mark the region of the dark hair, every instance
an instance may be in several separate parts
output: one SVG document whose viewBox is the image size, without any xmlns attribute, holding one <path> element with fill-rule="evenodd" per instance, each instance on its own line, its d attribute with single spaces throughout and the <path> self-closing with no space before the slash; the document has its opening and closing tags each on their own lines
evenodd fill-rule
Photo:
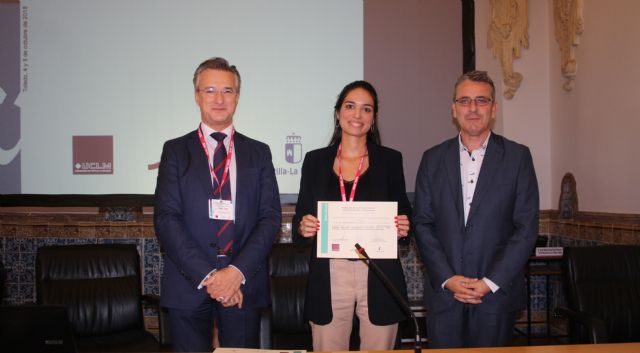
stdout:
<svg viewBox="0 0 640 353">
<path fill-rule="evenodd" d="M 241 78 L 239 73 L 235 65 L 230 65 L 226 59 L 219 57 L 213 57 L 202 62 L 195 71 L 193 77 L 193 82 L 194 88 L 197 92 L 197 88 L 196 86 L 199 75 L 205 70 L 210 69 L 230 72 L 236 75 L 238 85 L 237 89 L 237 93 L 239 93 L 241 84 Z"/>
<path fill-rule="evenodd" d="M 367 141 L 368 141 L 381 145 L 381 140 L 378 128 L 377 129 L 378 111 L 378 98 L 376 90 L 369 82 L 363 80 L 359 80 L 350 83 L 345 86 L 340 93 L 334 106 L 334 130 L 330 141 L 329 146 L 337 145 L 341 142 L 342 132 L 337 116 L 340 109 L 347 95 L 353 90 L 358 88 L 363 89 L 369 93 L 373 99 L 373 108 L 374 112 L 372 128 L 367 133 Z"/>
<path fill-rule="evenodd" d="M 490 85 L 491 89 L 491 99 L 495 102 L 495 87 L 492 79 L 488 75 L 486 71 L 479 71 L 473 70 L 475 71 L 469 71 L 460 76 L 456 82 L 454 87 L 453 98 L 454 102 L 456 98 L 456 92 L 457 88 L 462 82 L 466 81 L 470 81 L 484 83 Z"/>
</svg>

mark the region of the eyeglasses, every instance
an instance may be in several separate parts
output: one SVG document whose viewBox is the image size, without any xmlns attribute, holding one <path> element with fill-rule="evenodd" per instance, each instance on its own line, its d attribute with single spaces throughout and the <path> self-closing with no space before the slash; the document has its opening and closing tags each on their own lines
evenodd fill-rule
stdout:
<svg viewBox="0 0 640 353">
<path fill-rule="evenodd" d="M 470 106 L 472 102 L 475 102 L 476 106 L 485 106 L 492 102 L 493 101 L 490 97 L 479 96 L 474 98 L 467 97 L 463 97 L 455 99 L 454 101 L 461 106 Z"/>
<path fill-rule="evenodd" d="M 219 89 L 215 87 L 210 86 L 202 89 L 197 90 L 203 92 L 207 95 L 212 96 L 219 92 L 226 96 L 232 95 L 236 93 L 235 89 L 231 87 L 225 87 L 221 89 Z"/>
</svg>

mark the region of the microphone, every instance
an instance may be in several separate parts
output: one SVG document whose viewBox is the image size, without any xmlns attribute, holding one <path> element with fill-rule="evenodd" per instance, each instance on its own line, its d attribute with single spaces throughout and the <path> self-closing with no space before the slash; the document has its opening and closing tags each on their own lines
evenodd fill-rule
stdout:
<svg viewBox="0 0 640 353">
<path fill-rule="evenodd" d="M 420 331 L 416 316 L 407 302 L 390 281 L 378 266 L 368 255 L 363 247 L 362 247 L 356 242 L 355 247 L 358 253 L 365 257 L 370 267 L 397 302 L 408 315 L 412 318 L 415 329 L 415 338 L 414 353 L 421 353 L 421 342 Z"/>
</svg>

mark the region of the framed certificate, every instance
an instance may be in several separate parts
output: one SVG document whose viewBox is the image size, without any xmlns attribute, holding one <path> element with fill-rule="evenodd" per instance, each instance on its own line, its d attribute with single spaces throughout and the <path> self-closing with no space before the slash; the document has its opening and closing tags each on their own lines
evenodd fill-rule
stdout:
<svg viewBox="0 0 640 353">
<path fill-rule="evenodd" d="M 397 216 L 397 202 L 357 202 L 319 201 L 318 206 L 318 217 L 320 224 L 320 228 L 318 232 L 317 258 L 339 258 L 356 259 L 362 257 L 356 252 L 355 244 L 359 243 L 371 258 L 384 259 L 397 259 L 397 229 L 395 225 L 395 216 Z"/>
</svg>

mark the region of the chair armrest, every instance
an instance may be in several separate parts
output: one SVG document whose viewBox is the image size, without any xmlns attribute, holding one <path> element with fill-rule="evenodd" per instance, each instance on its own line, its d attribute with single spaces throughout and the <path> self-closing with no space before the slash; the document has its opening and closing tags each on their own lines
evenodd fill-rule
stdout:
<svg viewBox="0 0 640 353">
<path fill-rule="evenodd" d="M 143 294 L 141 297 L 143 304 L 148 304 L 152 306 L 156 309 L 158 320 L 158 340 L 161 345 L 166 346 L 171 344 L 171 336 L 169 331 L 168 318 L 169 313 L 167 309 L 160 306 L 160 296 L 152 294 Z"/>
<path fill-rule="evenodd" d="M 260 349 L 272 349 L 272 336 L 271 338 L 272 330 L 272 325 L 271 323 L 272 319 L 271 310 L 271 306 L 263 309 L 261 313 L 260 324 L 260 338 L 259 336 L 260 344 Z"/>
<path fill-rule="evenodd" d="M 595 344 L 608 342 L 608 336 L 605 322 L 601 319 L 591 314 L 585 312 L 572 310 L 571 309 L 559 307 L 560 308 L 556 308 L 556 313 L 561 316 L 567 317 L 571 321 L 584 326 L 587 331 L 588 336 L 590 342 Z"/>
</svg>

